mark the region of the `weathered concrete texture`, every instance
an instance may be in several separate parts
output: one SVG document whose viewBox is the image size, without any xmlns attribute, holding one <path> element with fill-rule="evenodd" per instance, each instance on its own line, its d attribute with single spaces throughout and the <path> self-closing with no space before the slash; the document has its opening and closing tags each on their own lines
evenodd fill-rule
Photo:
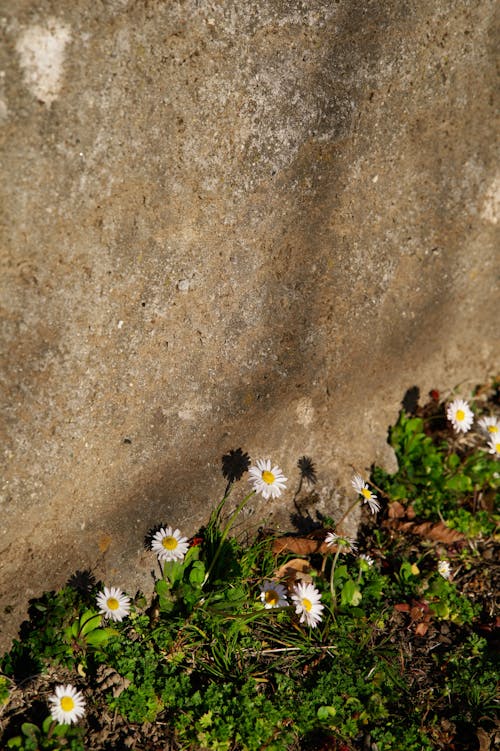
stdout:
<svg viewBox="0 0 500 751">
<path fill-rule="evenodd" d="M 296 460 L 305 453 L 314 457 L 319 474 L 317 509 L 337 514 L 354 464 L 361 471 L 385 454 L 385 434 L 407 386 L 449 388 L 460 382 L 461 394 L 498 368 L 498 257 L 495 253 L 500 178 L 495 171 L 494 0 L 381 0 L 216 2 L 143 0 L 85 1 L 17 0 L 3 4 L 3 67 L 0 112 L 3 145 L 2 304 L 4 460 L 0 537 L 3 647 L 24 613 L 28 597 L 62 584 L 75 569 L 90 566 L 109 583 L 133 590 L 149 582 L 153 559 L 142 548 L 143 533 L 158 521 L 172 522 L 192 534 L 224 487 L 218 463 L 225 450 L 242 445 L 253 457 L 270 456 L 296 484 Z M 285 525 L 294 491 L 290 490 L 280 502 L 252 504 L 253 520 Z"/>
</svg>

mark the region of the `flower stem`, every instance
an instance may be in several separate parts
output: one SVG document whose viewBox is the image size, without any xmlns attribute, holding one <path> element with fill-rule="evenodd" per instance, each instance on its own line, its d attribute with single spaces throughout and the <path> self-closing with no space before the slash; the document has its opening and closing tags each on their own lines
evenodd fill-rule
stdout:
<svg viewBox="0 0 500 751">
<path fill-rule="evenodd" d="M 339 545 L 333 559 L 330 577 L 330 587 L 332 599 L 332 608 L 336 608 L 336 594 L 334 578 L 336 566 L 341 548 L 341 546 Z"/>
<path fill-rule="evenodd" d="M 226 488 L 226 490 L 222 499 L 216 508 L 212 513 L 209 521 L 209 525 L 214 527 L 218 525 L 220 517 L 220 515 L 229 495 L 232 488 L 232 484 L 233 483 L 229 482 Z"/>
<path fill-rule="evenodd" d="M 256 490 L 252 490 L 242 501 L 233 512 L 230 516 L 221 536 L 217 549 L 206 574 L 202 586 L 207 582 L 211 574 L 218 559 L 225 541 L 236 517 L 241 511 L 251 497 L 255 494 Z M 219 516 L 226 498 L 225 496 L 219 505 L 219 506 L 216 512 L 214 521 L 218 521 Z"/>
<path fill-rule="evenodd" d="M 173 561 L 164 561 L 163 564 L 162 573 L 162 577 L 165 581 L 169 580 L 168 581 L 171 589 L 173 585 L 173 581 L 169 574 L 172 568 Z M 161 568 L 161 564 L 160 562 L 160 566 Z"/>
<path fill-rule="evenodd" d="M 355 498 L 357 499 L 348 508 L 342 516 L 338 522 L 336 522 L 336 528 L 338 529 L 342 523 L 359 502 L 360 500 L 359 498 Z"/>
</svg>

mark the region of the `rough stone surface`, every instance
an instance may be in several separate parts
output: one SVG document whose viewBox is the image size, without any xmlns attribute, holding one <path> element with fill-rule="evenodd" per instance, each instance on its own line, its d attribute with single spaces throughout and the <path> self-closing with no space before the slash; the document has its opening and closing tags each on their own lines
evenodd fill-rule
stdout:
<svg viewBox="0 0 500 751">
<path fill-rule="evenodd" d="M 495 168 L 495 3 L 491 0 L 365 0 L 220 2 L 133 0 L 59 3 L 52 0 L 15 0 L 3 4 L 0 121 L 2 128 L 2 424 L 4 464 L 0 522 L 0 647 L 8 645 L 31 597 L 62 584 L 75 569 L 90 567 L 108 583 L 129 589 L 150 586 L 153 560 L 142 548 L 143 535 L 152 524 L 169 521 L 191 535 L 224 489 L 219 457 L 240 445 L 254 457 L 271 456 L 294 482 L 279 503 L 253 502 L 248 521 L 287 525 L 301 454 L 312 455 L 319 472 L 317 508 L 335 516 L 348 490 L 352 464 L 361 472 L 386 455 L 385 435 L 407 387 L 458 389 L 465 397 L 475 383 L 498 371 L 498 256 L 495 252 L 500 180 Z"/>
</svg>

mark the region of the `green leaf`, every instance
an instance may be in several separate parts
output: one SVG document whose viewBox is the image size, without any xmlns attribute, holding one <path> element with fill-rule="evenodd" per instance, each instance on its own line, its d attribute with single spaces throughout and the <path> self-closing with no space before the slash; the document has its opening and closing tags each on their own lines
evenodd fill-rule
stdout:
<svg viewBox="0 0 500 751">
<path fill-rule="evenodd" d="M 113 635 L 117 635 L 119 633 L 115 629 L 109 628 L 104 629 L 97 629 L 95 630 L 87 636 L 87 641 L 89 645 L 95 647 L 104 646 L 109 640 Z"/>
<path fill-rule="evenodd" d="M 323 705 L 318 708 L 317 712 L 317 716 L 320 721 L 326 722 L 332 719 L 337 714 L 336 707 Z"/>
<path fill-rule="evenodd" d="M 166 561 L 163 566 L 164 577 L 169 580 L 170 584 L 175 584 L 181 580 L 183 575 L 184 569 L 184 561 L 180 562 L 176 561 Z"/>
<path fill-rule="evenodd" d="M 45 719 L 42 725 L 42 730 L 46 735 L 52 727 L 52 736 L 62 737 L 66 735 L 71 728 L 71 724 L 54 724 L 54 720 L 49 714 Z"/>
<path fill-rule="evenodd" d="M 341 565 L 336 567 L 334 577 L 334 579 L 336 583 L 340 582 L 348 577 L 347 566 L 343 564 Z"/>
<path fill-rule="evenodd" d="M 197 586 L 201 586 L 204 580 L 205 576 L 205 567 L 203 561 L 195 561 L 193 564 L 189 573 L 189 580 L 192 585 Z"/>
<path fill-rule="evenodd" d="M 445 619 L 449 618 L 450 612 L 450 608 L 446 602 L 438 602 L 429 604 L 430 609 L 438 619 Z"/>
<path fill-rule="evenodd" d="M 167 598 L 170 596 L 171 588 L 169 583 L 163 579 L 156 582 L 155 586 L 155 590 L 158 595 L 162 598 Z"/>
<path fill-rule="evenodd" d="M 160 596 L 159 599 L 159 607 L 162 612 L 166 613 L 170 613 L 174 610 L 174 606 L 175 604 L 173 600 L 169 598 L 168 599 L 164 597 Z"/>
<path fill-rule="evenodd" d="M 445 485 L 447 489 L 460 493 L 465 492 L 469 492 L 473 490 L 471 479 L 468 476 L 459 474 L 454 476 L 447 479 Z"/>
<path fill-rule="evenodd" d="M 206 712 L 199 718 L 198 723 L 201 728 L 205 729 L 211 726 L 213 721 L 212 718 L 212 712 L 211 710 Z"/>
<path fill-rule="evenodd" d="M 415 570 L 415 564 L 411 564 L 409 561 L 405 561 L 401 564 L 400 571 L 400 575 L 403 580 L 410 580 L 414 578 L 418 574 L 418 570 L 419 569 Z"/>
<path fill-rule="evenodd" d="M 88 610 L 84 612 L 80 619 L 80 635 L 85 636 L 94 630 L 100 627 L 102 617 L 100 613 L 95 614 L 95 611 Z"/>
<path fill-rule="evenodd" d="M 405 500 L 408 494 L 408 491 L 406 486 L 400 483 L 396 483 L 392 486 L 391 493 L 391 500 Z"/>
<path fill-rule="evenodd" d="M 74 625 L 78 626 L 78 621 L 73 624 L 65 628 L 63 634 L 64 632 L 64 640 L 69 644 L 70 644 L 77 634 L 74 633 Z"/>
<path fill-rule="evenodd" d="M 42 729 L 45 734 L 47 734 L 51 725 L 52 725 L 54 721 L 52 717 L 49 714 L 45 719 L 42 724 Z"/>
<path fill-rule="evenodd" d="M 418 433 L 422 433 L 423 429 L 423 422 L 422 418 L 414 417 L 416 418 L 411 418 L 407 420 L 405 427 L 405 433 L 408 435 Z"/>
<path fill-rule="evenodd" d="M 193 562 L 198 561 L 200 552 L 200 548 L 197 544 L 189 548 L 184 558 L 183 563 L 184 567 L 189 566 Z"/>
<path fill-rule="evenodd" d="M 40 734 L 40 730 L 38 726 L 33 723 L 25 722 L 21 724 L 21 731 L 26 738 L 36 739 L 36 736 Z"/>
<path fill-rule="evenodd" d="M 23 740 L 21 736 L 16 736 L 7 741 L 7 748 L 22 748 L 23 746 Z"/>
<path fill-rule="evenodd" d="M 354 606 L 358 605 L 362 598 L 361 592 L 356 582 L 349 578 L 345 583 L 342 589 L 341 596 L 341 605 L 350 605 Z"/>
</svg>

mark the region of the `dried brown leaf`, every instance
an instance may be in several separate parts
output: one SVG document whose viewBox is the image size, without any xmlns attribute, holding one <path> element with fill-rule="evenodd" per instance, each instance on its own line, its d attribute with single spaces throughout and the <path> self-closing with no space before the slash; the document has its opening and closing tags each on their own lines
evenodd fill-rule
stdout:
<svg viewBox="0 0 500 751">
<path fill-rule="evenodd" d="M 388 517 L 391 519 L 400 519 L 413 520 L 416 515 L 412 505 L 405 506 L 398 501 L 394 501 L 389 504 L 388 509 Z"/>
<path fill-rule="evenodd" d="M 308 561 L 303 558 L 296 558 L 288 561 L 277 569 L 274 573 L 274 577 L 277 579 L 286 579 L 289 584 L 300 578 L 303 581 L 311 582 L 312 578 L 309 573 L 311 571 L 311 567 Z"/>
<path fill-rule="evenodd" d="M 466 540 L 463 534 L 446 526 L 443 522 L 432 523 L 432 522 L 417 523 L 410 521 L 402 521 L 398 519 L 391 519 L 384 523 L 390 528 L 427 538 L 432 540 L 449 544 Z"/>
<path fill-rule="evenodd" d="M 417 602 L 413 602 L 412 606 L 410 610 L 410 616 L 413 621 L 425 620 L 427 623 L 430 619 L 429 608 L 426 603 Z"/>
<path fill-rule="evenodd" d="M 410 610 L 410 617 L 412 621 L 418 621 L 422 620 L 423 616 L 423 613 L 422 609 L 417 606 L 413 606 Z"/>
<path fill-rule="evenodd" d="M 481 728 L 477 728 L 476 733 L 479 744 L 479 751 L 490 751 L 490 740 L 491 742 L 490 735 L 486 731 Z"/>
<path fill-rule="evenodd" d="M 117 698 L 130 684 L 130 680 L 122 676 L 116 671 L 113 668 L 102 665 L 98 669 L 96 678 L 98 686 L 103 690 L 111 689 L 114 698 Z"/>
<path fill-rule="evenodd" d="M 399 501 L 394 501 L 389 504 L 388 509 L 388 515 L 390 519 L 398 519 L 402 518 L 406 516 L 405 508 Z"/>
<path fill-rule="evenodd" d="M 424 636 L 427 632 L 429 627 L 429 623 L 427 622 L 422 622 L 417 624 L 415 628 L 415 634 L 420 636 Z"/>
<path fill-rule="evenodd" d="M 289 552 L 298 555 L 310 555 L 316 553 L 326 554 L 336 551 L 337 547 L 328 545 L 323 540 L 306 537 L 283 536 L 275 539 L 273 543 L 273 553 L 277 555 L 281 553 Z"/>
</svg>

